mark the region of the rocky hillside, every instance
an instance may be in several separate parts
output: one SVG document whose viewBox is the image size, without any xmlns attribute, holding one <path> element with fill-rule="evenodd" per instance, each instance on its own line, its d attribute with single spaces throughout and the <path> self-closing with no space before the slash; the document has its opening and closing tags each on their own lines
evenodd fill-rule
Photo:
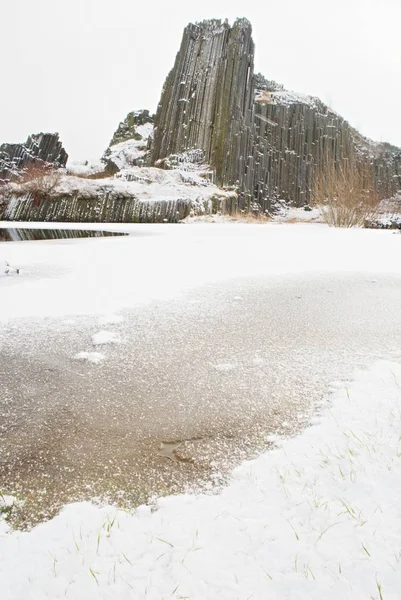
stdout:
<svg viewBox="0 0 401 600">
<path fill-rule="evenodd" d="M 36 163 L 64 167 L 68 159 L 56 133 L 31 136 L 23 145 L 4 145 L 0 147 L 0 180 L 15 181 L 3 187 L 0 199 L 0 218 L 24 220 L 99 221 L 177 221 L 191 213 L 244 211 L 251 210 L 260 214 L 271 213 L 276 204 L 288 203 L 296 207 L 309 206 L 314 183 L 334 166 L 339 169 L 353 161 L 367 167 L 376 184 L 381 198 L 391 198 L 401 189 L 401 149 L 366 139 L 340 116 L 316 98 L 287 91 L 283 86 L 254 72 L 254 48 L 251 25 L 246 19 L 238 19 L 231 27 L 227 21 L 211 20 L 186 26 L 174 65 L 165 82 L 155 116 L 144 110 L 130 112 L 117 128 L 103 157 L 95 164 L 70 164 L 65 172 L 52 176 L 46 173 L 29 181 L 19 176 Z"/>
<path fill-rule="evenodd" d="M 204 154 L 204 160 L 211 165 L 217 185 L 238 187 L 240 193 L 239 204 L 242 209 L 254 201 L 269 211 L 273 200 L 279 198 L 299 206 L 309 203 L 315 173 L 331 160 L 338 164 L 353 155 L 374 165 L 381 196 L 388 197 L 395 193 L 401 184 L 401 150 L 386 144 L 377 144 L 364 138 L 343 119 L 317 99 L 285 91 L 283 87 L 254 73 L 254 47 L 250 22 L 245 19 L 238 19 L 232 27 L 226 22 L 212 20 L 186 26 L 175 63 L 165 82 L 155 120 L 154 140 L 152 145 L 151 160 L 154 165 L 171 154 L 184 154 L 196 150 Z"/>
</svg>

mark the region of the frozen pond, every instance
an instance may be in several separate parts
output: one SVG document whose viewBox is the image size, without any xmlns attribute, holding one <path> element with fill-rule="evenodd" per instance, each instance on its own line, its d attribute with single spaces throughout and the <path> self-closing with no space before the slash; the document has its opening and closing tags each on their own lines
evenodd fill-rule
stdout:
<svg viewBox="0 0 401 600">
<path fill-rule="evenodd" d="M 222 481 L 232 465 L 266 447 L 266 434 L 290 435 L 306 425 L 331 380 L 349 376 L 355 368 L 401 344 L 400 280 L 372 281 L 359 277 L 317 277 L 279 281 L 254 280 L 208 287 L 175 302 L 157 303 L 101 320 L 84 317 L 62 321 L 12 323 L 2 327 L 0 376 L 2 387 L 0 432 L 2 440 L 0 487 L 30 498 L 36 519 L 67 501 L 104 495 L 119 503 L 136 504 L 155 494 L 163 494 Z"/>
<path fill-rule="evenodd" d="M 242 276 L 227 278 L 201 270 L 221 246 L 220 230 L 194 229 L 179 226 L 174 230 L 163 227 L 161 236 L 92 241 L 76 240 L 66 245 L 48 241 L 27 259 L 23 244 L 13 244 L 12 262 L 22 266 L 22 276 L 1 278 L 0 289 L 0 376 L 1 386 L 0 413 L 0 489 L 24 499 L 20 523 L 34 522 L 52 514 L 68 501 L 95 497 L 106 498 L 124 506 L 136 505 L 152 497 L 191 489 L 214 489 L 224 482 L 233 466 L 269 447 L 269 435 L 292 435 L 307 426 L 332 381 L 351 377 L 356 368 L 369 365 L 375 358 L 393 356 L 401 349 L 401 276 L 395 272 L 347 272 L 353 255 L 347 248 L 344 257 L 335 256 L 340 270 L 320 270 L 318 260 L 326 259 L 348 234 L 325 229 L 257 228 L 248 228 L 246 255 L 230 227 L 223 231 L 226 252 L 218 262 L 224 272 L 224 258 L 229 255 L 237 261 L 236 270 Z M 293 234 L 305 245 L 321 244 L 321 251 L 310 258 L 310 272 L 262 273 L 273 245 L 277 252 L 276 267 L 282 261 L 285 244 Z M 386 232 L 366 232 L 366 246 L 357 250 L 368 252 L 374 239 L 384 244 L 383 254 L 392 256 L 400 238 Z M 174 276 L 182 285 L 180 293 L 156 296 L 162 285 L 164 294 Z M 201 284 L 188 286 L 195 276 L 204 278 Z M 374 256 L 380 259 L 379 244 Z M 53 251 L 47 260 L 49 243 Z M 319 232 L 327 234 L 322 243 Z"/>
</svg>

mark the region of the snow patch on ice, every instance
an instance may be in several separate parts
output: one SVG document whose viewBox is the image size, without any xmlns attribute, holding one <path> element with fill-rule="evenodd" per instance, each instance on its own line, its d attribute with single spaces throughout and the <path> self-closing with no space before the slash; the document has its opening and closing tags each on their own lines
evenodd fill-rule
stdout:
<svg viewBox="0 0 401 600">
<path fill-rule="evenodd" d="M 104 354 L 96 352 L 83 351 L 77 354 L 73 357 L 77 360 L 79 360 L 89 362 L 94 364 L 98 364 L 104 360 L 106 358 Z"/>
<path fill-rule="evenodd" d="M 117 333 L 109 331 L 103 330 L 98 332 L 92 336 L 92 345 L 99 345 L 114 344 L 120 342 L 120 337 Z"/>
<path fill-rule="evenodd" d="M 401 264 L 399 257 L 401 236 L 387 231 L 363 229 L 339 229 L 317 224 L 217 224 L 195 223 L 184 226 L 154 224 L 85 224 L 86 229 L 102 229 L 130 232 L 129 236 L 91 240 L 77 239 L 65 244 L 55 241 L 19 243 L 0 243 L 0 254 L 7 248 L 7 260 L 29 273 L 34 272 L 41 277 L 0 277 L 0 320 L 24 317 L 71 317 L 75 315 L 103 315 L 114 314 L 152 300 L 167 300 L 200 286 L 239 278 L 280 276 L 289 274 L 340 273 L 348 274 L 357 272 L 372 277 L 401 274 Z M 1 223 L 6 227 L 82 229 L 82 224 L 38 223 Z M 219 260 L 222 246 L 229 261 Z M 294 252 L 294 248 L 302 248 L 302 252 Z"/>
<path fill-rule="evenodd" d="M 266 360 L 265 360 L 262 358 L 257 356 L 253 358 L 251 362 L 253 366 L 262 366 L 266 364 Z"/>
<path fill-rule="evenodd" d="M 270 435 L 266 436 L 266 441 L 270 443 L 276 443 L 282 440 L 281 436 L 277 434 L 268 434 Z"/>
</svg>

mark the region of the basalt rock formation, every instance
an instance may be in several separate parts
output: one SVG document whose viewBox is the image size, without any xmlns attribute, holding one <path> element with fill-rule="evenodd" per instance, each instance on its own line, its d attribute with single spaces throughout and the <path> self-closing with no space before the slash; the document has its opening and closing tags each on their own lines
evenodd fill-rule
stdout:
<svg viewBox="0 0 401 600">
<path fill-rule="evenodd" d="M 40 133 L 29 136 L 26 142 L 22 144 L 9 144 L 5 143 L 0 146 L 0 182 L 6 182 L 12 180 L 17 180 L 23 171 L 34 165 L 46 165 L 56 167 L 65 167 L 68 159 L 68 155 L 64 149 L 57 133 Z"/>
<path fill-rule="evenodd" d="M 250 22 L 239 18 L 231 27 L 227 21 L 211 20 L 186 26 L 174 65 L 165 82 L 156 115 L 152 115 L 146 110 L 131 112 L 119 125 L 102 159 L 100 170 L 86 173 L 86 178 L 62 176 L 61 181 L 45 176 L 27 186 L 23 181 L 3 186 L 0 196 L 0 219 L 19 220 L 175 222 L 190 214 L 247 210 L 270 213 L 278 201 L 304 207 L 310 203 L 315 185 L 334 166 L 338 170 L 354 161 L 365 168 L 375 180 L 381 198 L 391 198 L 401 189 L 401 149 L 366 139 L 340 116 L 316 98 L 287 91 L 282 86 L 254 72 L 254 47 Z M 0 145 L 0 182 L 18 179 L 18 175 L 33 162 L 65 167 L 67 156 L 56 134 L 41 134 L 29 137 L 26 145 Z"/>
<path fill-rule="evenodd" d="M 238 19 L 232 27 L 226 22 L 212 20 L 186 26 L 174 65 L 165 82 L 155 120 L 155 127 L 151 155 L 151 164 L 163 165 L 169 155 L 188 156 L 201 154 L 203 160 L 210 165 L 217 185 L 234 186 L 239 190 L 239 209 L 256 204 L 263 210 L 270 210 L 273 201 L 278 198 L 299 206 L 309 203 L 315 174 L 330 161 L 340 164 L 351 156 L 370 163 L 375 172 L 380 193 L 384 197 L 389 197 L 401 187 L 401 149 L 385 144 L 377 144 L 364 138 L 343 119 L 316 98 L 291 93 L 259 74 L 254 74 L 254 47 L 250 22 L 245 19 Z"/>
</svg>

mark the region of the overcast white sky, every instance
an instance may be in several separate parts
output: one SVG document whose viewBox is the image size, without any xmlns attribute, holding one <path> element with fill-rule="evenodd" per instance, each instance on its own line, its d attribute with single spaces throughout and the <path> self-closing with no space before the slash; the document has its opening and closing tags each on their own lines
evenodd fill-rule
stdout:
<svg viewBox="0 0 401 600">
<path fill-rule="evenodd" d="M 231 22 L 238 16 L 246 16 L 252 23 L 256 51 L 255 68 L 268 78 L 277 80 L 290 89 L 318 96 L 369 137 L 401 146 L 401 46 L 400 42 L 401 0 L 224 0 L 202 0 L 197 3 L 186 0 L 154 0 L 150 2 L 132 0 L 9 0 L 1 6 L 0 45 L 2 72 L 0 96 L 0 141 L 22 142 L 30 132 L 58 131 L 71 159 L 97 158 L 102 154 L 118 124 L 130 110 L 141 108 L 155 109 L 165 77 L 172 66 L 185 24 L 206 18 L 228 18 Z"/>
</svg>

